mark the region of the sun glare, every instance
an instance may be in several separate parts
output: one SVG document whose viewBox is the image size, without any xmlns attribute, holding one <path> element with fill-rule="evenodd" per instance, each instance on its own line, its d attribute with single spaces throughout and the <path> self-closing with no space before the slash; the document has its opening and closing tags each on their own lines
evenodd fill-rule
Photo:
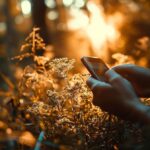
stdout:
<svg viewBox="0 0 150 150">
<path fill-rule="evenodd" d="M 91 2 L 88 3 L 88 8 L 91 14 L 90 17 L 90 23 L 88 27 L 87 28 L 87 33 L 92 42 L 93 48 L 94 49 L 96 53 L 98 53 L 105 48 L 106 48 L 106 44 L 109 42 L 114 42 L 118 39 L 119 35 L 119 31 L 117 30 L 117 26 L 114 21 L 116 19 L 112 17 L 111 20 L 107 19 L 105 15 L 104 16 L 103 8 L 98 7 L 97 5 Z"/>
<path fill-rule="evenodd" d="M 91 42 L 93 49 L 95 52 L 95 54 L 100 53 L 105 49 L 107 49 L 108 42 L 111 43 L 113 43 L 117 41 L 117 40 L 120 36 L 120 34 L 118 30 L 118 24 L 119 26 L 122 22 L 121 14 L 117 13 L 114 15 L 108 17 L 105 15 L 102 7 L 98 6 L 92 2 L 88 2 L 87 5 L 87 9 L 89 10 L 90 14 L 88 17 L 81 9 L 71 9 L 70 13 L 71 15 L 71 17 L 68 22 L 68 27 L 70 30 L 81 29 L 81 28 L 86 31 L 85 32 L 89 38 Z"/>
<path fill-rule="evenodd" d="M 22 0 L 21 5 L 21 7 L 23 15 L 28 16 L 31 14 L 31 2 L 28 0 Z"/>
</svg>

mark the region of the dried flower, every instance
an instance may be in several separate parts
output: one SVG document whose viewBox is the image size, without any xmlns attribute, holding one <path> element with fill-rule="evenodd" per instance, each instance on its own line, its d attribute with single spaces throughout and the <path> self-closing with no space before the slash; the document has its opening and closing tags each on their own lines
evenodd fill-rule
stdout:
<svg viewBox="0 0 150 150">
<path fill-rule="evenodd" d="M 94 106 L 92 102 L 93 97 L 92 93 L 85 83 L 89 75 L 85 74 L 71 74 L 71 69 L 74 67 L 75 59 L 61 58 L 52 59 L 42 56 L 37 56 L 36 51 L 40 49 L 45 50 L 45 45 L 38 33 L 39 29 L 38 28 L 34 28 L 32 33 L 27 37 L 26 42 L 21 48 L 21 52 L 30 51 L 16 57 L 21 60 L 25 57 L 33 56 L 34 60 L 34 64 L 25 67 L 19 83 L 18 90 L 18 97 L 14 100 L 18 102 L 13 109 L 16 114 L 12 117 L 8 117 L 11 113 L 5 108 L 0 108 L 1 115 L 0 126 L 1 130 L 0 135 L 5 135 L 8 131 L 8 136 L 15 134 L 15 137 L 19 135 L 14 132 L 18 129 L 21 133 L 19 137 L 18 142 L 23 145 L 33 146 L 35 142 L 38 148 L 43 147 L 43 140 L 47 139 L 48 141 L 52 141 L 52 145 L 60 149 L 66 149 L 71 150 L 75 149 L 79 150 L 86 149 L 119 149 L 119 144 L 126 140 L 130 136 L 136 136 L 137 142 L 138 143 L 141 136 L 141 130 L 138 125 L 123 121 L 116 117 L 104 112 L 98 107 Z M 117 63 L 132 63 L 130 57 L 120 54 L 116 54 L 112 57 L 117 60 Z M 42 137 L 39 147 L 39 140 L 35 141 L 33 133 L 37 136 Z M 32 132 L 27 131 L 28 125 L 32 125 Z M 149 100 L 144 103 L 150 103 Z M 4 139 L 0 139 L 0 141 Z"/>
<path fill-rule="evenodd" d="M 68 71 L 70 71 L 73 67 L 73 63 L 74 65 L 75 61 L 74 59 L 70 60 L 67 58 L 58 58 L 51 60 L 45 64 L 45 66 L 47 69 L 48 70 L 51 72 L 49 73 L 54 72 L 57 77 L 60 78 L 65 78 L 67 75 Z"/>
<path fill-rule="evenodd" d="M 112 55 L 112 58 L 116 60 L 116 65 L 121 64 L 134 64 L 135 62 L 131 56 L 125 55 L 120 53 L 116 53 Z"/>
</svg>

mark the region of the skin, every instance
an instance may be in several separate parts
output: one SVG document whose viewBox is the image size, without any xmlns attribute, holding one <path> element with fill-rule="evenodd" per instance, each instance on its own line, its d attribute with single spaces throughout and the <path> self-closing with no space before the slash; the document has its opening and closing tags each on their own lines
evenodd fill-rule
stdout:
<svg viewBox="0 0 150 150">
<path fill-rule="evenodd" d="M 142 124 L 150 124 L 150 107 L 145 105 L 140 101 L 139 96 L 143 97 L 147 97 L 150 96 L 150 70 L 145 68 L 140 67 L 133 65 L 120 65 L 122 66 L 117 66 L 109 70 L 105 73 L 105 77 L 107 81 L 107 83 L 95 79 L 91 77 L 88 79 L 87 84 L 91 89 L 93 93 L 93 103 L 98 106 L 103 110 L 118 116 L 124 119 L 132 121 L 141 123 Z"/>
<path fill-rule="evenodd" d="M 113 67 L 112 69 L 118 73 L 129 81 L 130 81 L 136 92 L 139 97 L 150 97 L 150 69 L 141 67 L 135 65 L 129 64 L 124 64 L 126 65 L 121 65 Z"/>
</svg>

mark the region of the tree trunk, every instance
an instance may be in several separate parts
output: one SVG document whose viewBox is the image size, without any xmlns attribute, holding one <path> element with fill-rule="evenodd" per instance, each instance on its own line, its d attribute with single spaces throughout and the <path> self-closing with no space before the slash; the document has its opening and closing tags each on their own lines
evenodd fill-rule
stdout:
<svg viewBox="0 0 150 150">
<path fill-rule="evenodd" d="M 44 39 L 45 43 L 49 43 L 50 41 L 49 42 L 49 37 L 46 24 L 46 19 L 45 21 L 46 17 L 46 6 L 44 2 L 44 0 L 32 0 L 32 10 L 33 26 L 35 27 L 39 27 L 41 29 L 40 32 L 41 37 Z"/>
</svg>

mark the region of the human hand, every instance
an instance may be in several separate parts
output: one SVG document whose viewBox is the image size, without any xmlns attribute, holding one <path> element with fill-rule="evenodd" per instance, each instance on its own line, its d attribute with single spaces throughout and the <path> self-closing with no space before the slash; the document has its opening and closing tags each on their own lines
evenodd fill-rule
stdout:
<svg viewBox="0 0 150 150">
<path fill-rule="evenodd" d="M 129 117 L 134 118 L 130 116 L 134 115 L 134 111 L 136 111 L 137 106 L 141 106 L 143 105 L 140 101 L 135 92 L 132 86 L 129 81 L 124 78 L 114 71 L 112 70 L 108 70 L 105 75 L 108 81 L 108 83 L 97 80 L 91 77 L 89 79 L 87 82 L 87 84 L 91 89 L 93 93 L 93 103 L 96 105 L 101 107 L 101 109 L 125 119 Z"/>
<path fill-rule="evenodd" d="M 130 81 L 135 90 L 138 95 L 138 96 L 143 97 L 150 97 L 150 69 L 141 67 L 135 65 L 129 64 L 125 64 L 123 65 L 119 65 L 112 68 L 114 70 L 118 73 L 125 78 Z"/>
</svg>

